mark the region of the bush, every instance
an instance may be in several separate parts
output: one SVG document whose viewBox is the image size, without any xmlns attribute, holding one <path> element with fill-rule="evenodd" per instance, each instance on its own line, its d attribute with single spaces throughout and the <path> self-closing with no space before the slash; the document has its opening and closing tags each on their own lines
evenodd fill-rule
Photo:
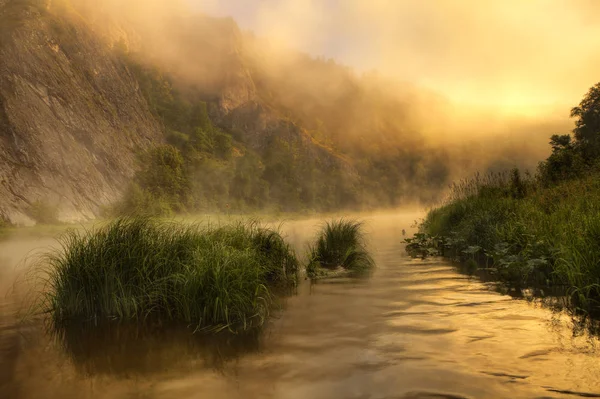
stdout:
<svg viewBox="0 0 600 399">
<path fill-rule="evenodd" d="M 62 249 L 48 256 L 48 288 L 44 303 L 45 310 L 51 314 L 55 323 L 117 319 L 142 321 L 148 318 L 155 320 L 180 322 L 194 325 L 198 328 L 244 330 L 263 324 L 273 303 L 275 289 L 288 287 L 296 281 L 298 262 L 293 252 L 278 232 L 263 228 L 255 222 L 243 223 L 214 228 L 170 223 L 161 223 L 147 219 L 120 219 L 103 228 L 82 233 L 70 232 L 62 238 Z"/>
</svg>

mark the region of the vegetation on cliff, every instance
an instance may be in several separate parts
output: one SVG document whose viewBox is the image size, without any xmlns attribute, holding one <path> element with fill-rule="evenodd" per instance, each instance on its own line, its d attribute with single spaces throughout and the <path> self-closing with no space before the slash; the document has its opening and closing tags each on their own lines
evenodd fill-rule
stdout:
<svg viewBox="0 0 600 399">
<path fill-rule="evenodd" d="M 117 214 L 163 214 L 204 211 L 319 211 L 371 209 L 435 200 L 455 170 L 472 169 L 474 159 L 465 148 L 448 147 L 424 125 L 444 119 L 445 101 L 434 94 L 406 85 L 397 85 L 371 74 L 360 74 L 338 63 L 289 51 L 274 51 L 265 40 L 241 32 L 232 19 L 213 18 L 175 7 L 165 7 L 164 13 L 143 13 L 126 3 L 113 7 L 86 0 L 6 0 L 0 5 L 1 29 L 0 51 L 5 71 L 0 78 L 0 129 L 19 139 L 0 142 L 7 159 L 0 161 L 0 177 L 8 183 L 0 186 L 0 212 L 13 222 L 31 223 L 37 214 L 28 206 L 39 198 L 58 208 L 60 219 L 93 218 L 120 191 L 126 194 L 115 208 Z M 518 151 L 494 148 L 492 166 L 520 158 Z M 158 191 L 147 175 L 176 176 L 178 182 Z M 178 165 L 164 163 L 166 154 Z M 11 172 L 12 165 L 18 165 L 20 173 Z M 25 175 L 31 184 L 21 184 Z"/>
<path fill-rule="evenodd" d="M 445 255 L 468 264 L 473 268 L 482 265 L 502 280 L 518 288 L 534 288 L 541 294 L 555 288 L 566 290 L 572 307 L 579 311 L 596 316 L 600 315 L 600 153 L 600 121 L 596 116 L 600 111 L 600 83 L 591 88 L 579 106 L 572 109 L 572 116 L 576 118 L 576 127 L 571 135 L 556 135 L 551 137 L 552 153 L 540 166 L 536 176 L 523 176 L 516 169 L 509 173 L 474 177 L 453 186 L 449 199 L 444 205 L 430 211 L 416 236 L 408 240 L 407 250 L 415 256 Z"/>
<path fill-rule="evenodd" d="M 299 138 L 266 137 L 263 147 L 254 150 L 245 141 L 243 132 L 229 133 L 214 125 L 209 115 L 207 102 L 195 99 L 201 94 L 197 92 L 184 95 L 169 78 L 164 76 L 158 69 L 137 62 L 135 56 L 121 53 L 139 82 L 140 87 L 152 110 L 165 127 L 167 144 L 158 145 L 140 155 L 139 170 L 121 202 L 115 208 L 117 214 L 146 214 L 161 215 L 202 210 L 235 210 L 262 209 L 291 211 L 310 210 L 323 211 L 356 205 L 356 187 L 348 184 L 349 177 L 345 176 L 339 165 L 325 168 L 321 161 L 307 152 Z"/>
</svg>

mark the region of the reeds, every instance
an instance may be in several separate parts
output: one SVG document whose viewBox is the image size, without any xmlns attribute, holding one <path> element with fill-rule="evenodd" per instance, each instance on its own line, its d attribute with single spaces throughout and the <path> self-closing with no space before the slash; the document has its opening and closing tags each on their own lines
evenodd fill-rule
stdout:
<svg viewBox="0 0 600 399">
<path fill-rule="evenodd" d="M 326 269 L 333 270 L 341 267 L 355 275 L 362 275 L 367 273 L 373 268 L 374 264 L 373 260 L 366 248 L 363 233 L 363 224 L 358 221 L 341 219 L 326 222 L 317 236 L 315 243 L 309 248 L 309 264 L 307 268 L 307 273 L 309 277 L 316 277 L 322 269 Z"/>
<path fill-rule="evenodd" d="M 444 203 L 449 203 L 473 197 L 482 196 L 523 196 L 525 190 L 532 191 L 537 185 L 535 179 L 527 172 L 523 177 L 517 168 L 510 171 L 500 172 L 491 172 L 486 174 L 476 173 L 471 178 L 466 178 L 452 184 Z"/>
<path fill-rule="evenodd" d="M 191 325 L 198 329 L 231 330 L 244 330 L 263 324 L 274 301 L 274 290 L 280 287 L 288 287 L 296 281 L 298 262 L 293 251 L 277 231 L 264 228 L 255 222 L 239 223 L 218 227 L 179 224 L 145 219 L 119 219 L 102 228 L 81 233 L 69 232 L 62 239 L 62 249 L 48 256 L 46 264 L 47 282 L 43 306 L 56 323 L 76 320 L 89 321 L 102 319 L 139 320 L 150 318 L 154 320 L 181 322 Z"/>
</svg>

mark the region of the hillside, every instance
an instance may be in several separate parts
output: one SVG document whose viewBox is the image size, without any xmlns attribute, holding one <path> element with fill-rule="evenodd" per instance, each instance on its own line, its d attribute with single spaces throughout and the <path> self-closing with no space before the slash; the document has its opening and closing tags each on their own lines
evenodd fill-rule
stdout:
<svg viewBox="0 0 600 399">
<path fill-rule="evenodd" d="M 269 46 L 266 41 L 241 32 L 233 20 L 213 18 L 179 9 L 153 9 L 162 2 L 146 2 L 144 12 L 138 12 L 134 2 L 71 0 L 0 0 L 0 150 L 0 215 L 10 223 L 25 224 L 53 219 L 79 220 L 98 216 L 105 209 L 154 209 L 157 213 L 236 210 L 323 211 L 397 206 L 411 202 L 430 202 L 439 197 L 451 179 L 473 169 L 518 162 L 522 144 L 489 145 L 491 162 L 473 158 L 470 143 L 456 144 L 448 141 L 452 107 L 441 97 L 408 85 L 396 85 L 372 74 L 360 76 L 340 64 Z M 439 133 L 427 135 L 434 124 Z"/>
<path fill-rule="evenodd" d="M 134 152 L 162 139 L 161 127 L 153 117 L 131 74 L 103 43 L 91 33 L 84 22 L 61 17 L 34 3 L 21 1 L 5 1 L 0 3 L 0 215 L 14 223 L 29 223 L 40 207 L 57 207 L 61 220 L 75 220 L 96 215 L 100 206 L 117 199 L 123 186 L 134 173 Z"/>
</svg>

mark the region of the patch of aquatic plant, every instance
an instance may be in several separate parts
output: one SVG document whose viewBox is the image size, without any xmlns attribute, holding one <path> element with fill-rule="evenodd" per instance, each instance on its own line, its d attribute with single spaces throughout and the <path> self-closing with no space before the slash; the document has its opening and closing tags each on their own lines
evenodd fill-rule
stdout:
<svg viewBox="0 0 600 399">
<path fill-rule="evenodd" d="M 311 278 L 327 275 L 332 271 L 340 268 L 349 272 L 353 275 L 364 275 L 369 273 L 374 267 L 374 262 L 366 247 L 363 230 L 364 226 L 362 222 L 351 220 L 340 219 L 326 222 L 317 236 L 315 242 L 309 249 L 309 262 L 307 268 L 307 275 Z"/>
<path fill-rule="evenodd" d="M 428 257 L 439 256 L 442 252 L 443 240 L 438 237 L 430 236 L 428 233 L 418 232 L 411 238 L 407 238 L 403 241 L 406 243 L 406 250 L 409 255 L 416 258 L 420 258 L 424 259 Z"/>
<path fill-rule="evenodd" d="M 293 251 L 278 232 L 262 227 L 256 222 L 237 223 L 223 226 L 206 226 L 157 221 L 149 219 L 119 219 L 102 228 L 82 232 L 70 231 L 62 237 L 62 249 L 47 256 L 47 288 L 45 292 L 44 310 L 50 313 L 55 323 L 77 320 L 83 321 L 106 320 L 153 320 L 182 322 L 200 329 L 215 329 L 245 330 L 263 324 L 275 299 L 275 290 L 292 286 L 296 281 L 298 262 Z"/>
</svg>

